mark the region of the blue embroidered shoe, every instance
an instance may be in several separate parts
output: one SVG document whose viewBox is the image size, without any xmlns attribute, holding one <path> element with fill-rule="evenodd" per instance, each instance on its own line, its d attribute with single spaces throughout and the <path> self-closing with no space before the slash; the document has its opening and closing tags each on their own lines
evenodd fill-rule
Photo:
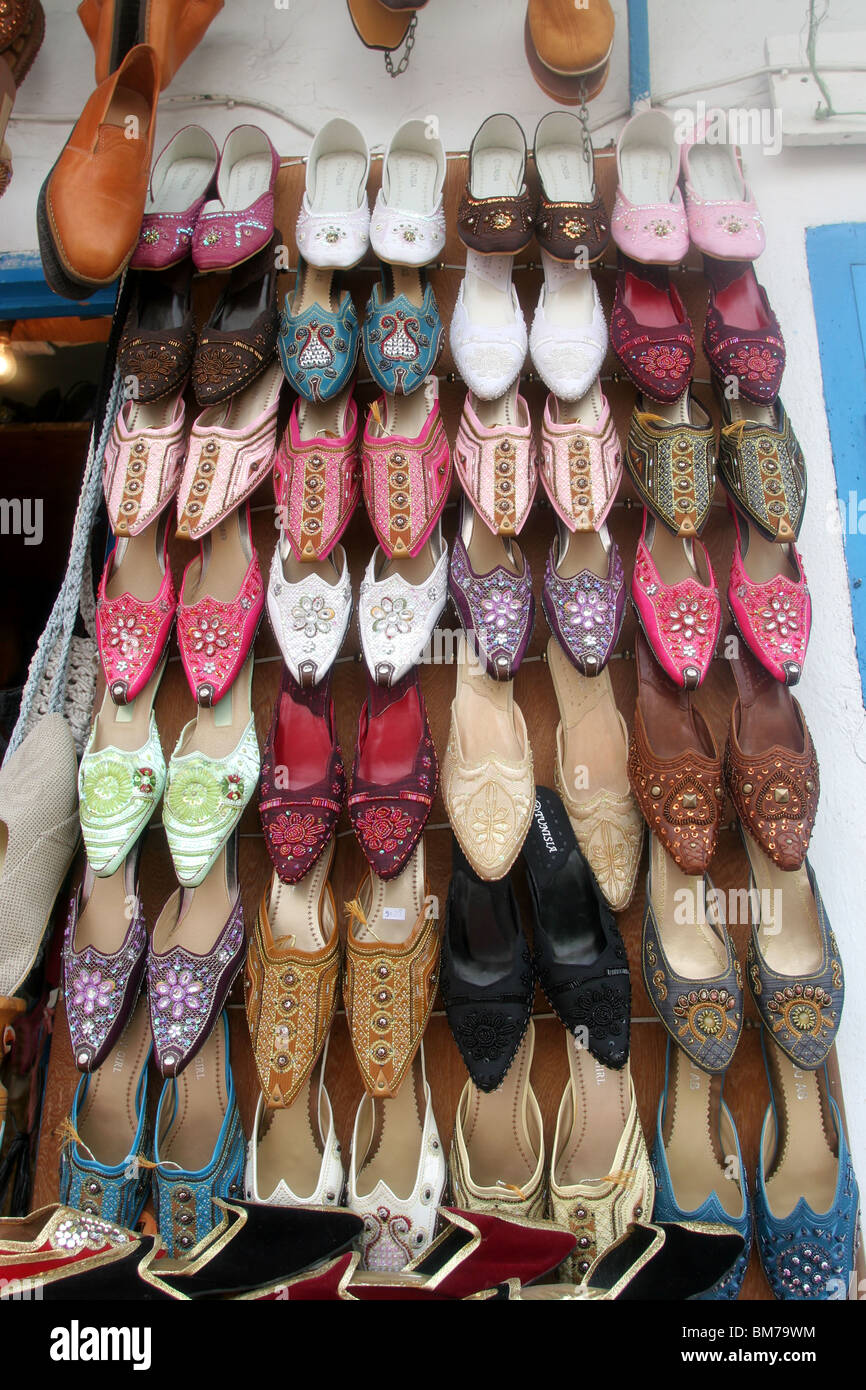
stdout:
<svg viewBox="0 0 866 1390">
<path fill-rule="evenodd" d="M 737 1131 L 731 1113 L 707 1074 L 668 1038 L 664 1089 L 658 1106 L 656 1135 L 651 1158 L 656 1187 L 653 1220 L 657 1222 L 689 1222 L 735 1229 L 743 1238 L 746 1245 L 734 1264 L 714 1286 L 696 1297 L 701 1301 L 737 1300 L 749 1262 L 752 1238 L 752 1220 L 747 1183 Z"/>
<path fill-rule="evenodd" d="M 283 370 L 292 387 L 309 401 L 327 401 L 339 394 L 352 378 L 357 360 L 361 337 L 356 309 L 348 291 L 338 292 L 336 285 L 331 289 L 329 307 L 315 301 L 302 308 L 308 296 L 305 288 L 308 275 L 316 275 L 300 262 L 298 268 L 295 290 L 291 299 L 286 295 L 280 320 L 278 348 Z"/>
<path fill-rule="evenodd" d="M 408 395 L 419 387 L 433 370 L 441 347 L 443 329 L 433 289 L 420 271 L 395 271 L 393 267 L 383 268 L 381 280 L 374 285 L 366 307 L 362 336 L 364 355 L 371 374 L 377 384 L 387 393 Z M 390 293 L 385 274 L 409 276 L 422 287 L 421 304 L 413 303 L 406 293 Z"/>
<path fill-rule="evenodd" d="M 81 1077 L 75 1092 L 60 1161 L 60 1201 L 69 1207 L 133 1230 L 142 1212 L 150 1189 L 149 1149 L 152 1138 L 147 1118 L 147 1074 L 152 1045 L 146 1001 L 141 997 L 126 1028 L 100 1068 Z"/>
<path fill-rule="evenodd" d="M 859 1192 L 838 1108 L 830 1093 L 825 1067 L 809 1072 L 795 1065 L 762 1029 L 762 1043 L 772 1099 L 763 1123 L 755 1196 L 755 1224 L 760 1257 L 769 1285 L 778 1300 L 824 1300 L 848 1298 L 854 1274 L 859 1234 Z"/>
<path fill-rule="evenodd" d="M 164 1083 L 156 1115 L 154 1196 L 160 1235 L 170 1257 L 183 1256 L 199 1244 L 223 1218 L 224 1210 L 217 1202 L 243 1196 L 245 1145 L 230 1062 L 228 1017 L 223 1011 L 196 1060 L 196 1065 Z"/>
</svg>

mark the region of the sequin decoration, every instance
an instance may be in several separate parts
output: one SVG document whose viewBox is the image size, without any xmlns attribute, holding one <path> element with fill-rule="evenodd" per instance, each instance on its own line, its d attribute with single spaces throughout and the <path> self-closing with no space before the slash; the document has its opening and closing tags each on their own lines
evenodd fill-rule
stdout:
<svg viewBox="0 0 866 1390">
<path fill-rule="evenodd" d="M 204 1040 L 241 964 L 244 943 L 243 905 L 238 897 L 224 926 L 211 949 L 200 955 L 191 953 L 179 946 L 162 953 L 150 950 L 147 961 L 147 974 L 150 1015 L 157 1061 L 164 1075 L 175 1075 L 185 1064 L 190 1055 Z"/>
<path fill-rule="evenodd" d="M 136 994 L 143 970 L 147 943 L 146 925 L 139 898 L 134 899 L 132 918 L 121 945 L 115 953 L 105 953 L 88 944 L 80 952 L 73 949 L 74 938 L 79 909 L 79 898 L 77 893 L 70 902 L 64 938 L 63 956 L 66 1010 L 73 1055 L 80 1070 L 90 1070 L 99 1064 L 118 1024 L 122 1021 Z"/>
<path fill-rule="evenodd" d="M 523 575 L 516 575 L 498 566 L 485 575 L 478 575 L 472 570 L 462 538 L 458 534 L 453 547 L 450 570 L 449 586 L 464 628 L 474 636 L 490 673 L 499 678 L 510 679 L 519 665 L 528 644 L 534 617 L 534 605 L 529 568 L 525 563 Z"/>
<path fill-rule="evenodd" d="M 598 674 L 608 662 L 619 636 L 625 609 L 625 588 L 623 567 L 618 548 L 613 541 L 607 577 L 603 579 L 587 568 L 571 578 L 561 578 L 555 571 L 555 544 L 548 557 L 543 592 L 543 606 L 551 629 L 572 662 L 584 674 Z"/>
</svg>

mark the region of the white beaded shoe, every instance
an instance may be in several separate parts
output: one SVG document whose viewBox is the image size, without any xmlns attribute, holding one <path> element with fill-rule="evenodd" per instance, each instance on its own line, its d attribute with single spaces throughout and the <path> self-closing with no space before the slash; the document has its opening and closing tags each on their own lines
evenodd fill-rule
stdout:
<svg viewBox="0 0 866 1390">
<path fill-rule="evenodd" d="M 384 262 L 391 265 L 421 267 L 436 259 L 446 243 L 446 227 L 442 193 L 446 169 L 446 158 L 442 140 L 431 136 L 429 123 L 422 119 L 412 119 L 400 126 L 391 140 L 383 159 L 382 185 L 376 200 L 370 228 L 370 240 L 373 251 Z"/>
<path fill-rule="evenodd" d="M 340 1204 L 345 1183 L 340 1145 L 337 1141 L 331 1102 L 323 1081 L 328 1047 L 326 1042 L 322 1058 L 293 1104 L 286 1108 L 266 1108 L 263 1094 L 259 1094 L 251 1138 L 248 1145 L 245 1172 L 245 1195 L 247 1201 L 276 1206 L 336 1206 Z M 314 1124 L 318 1131 L 318 1139 L 314 1133 Z"/>
<path fill-rule="evenodd" d="M 327 122 L 317 133 L 306 162 L 305 192 L 296 225 L 296 241 L 299 254 L 307 264 L 320 269 L 347 269 L 357 264 L 369 248 L 370 212 L 366 192 L 370 163 L 369 151 L 362 132 L 351 121 L 338 117 Z"/>
<path fill-rule="evenodd" d="M 377 683 L 388 686 L 395 684 L 422 658 L 445 606 L 448 594 L 448 550 L 442 539 L 440 523 L 418 557 L 408 560 L 390 560 L 378 546 L 374 552 L 361 583 L 358 614 L 362 649 L 370 674 Z"/>
<path fill-rule="evenodd" d="M 303 686 L 312 686 L 321 681 L 338 655 L 347 631 L 353 608 L 351 585 L 345 551 L 341 545 L 336 545 L 325 560 L 316 563 L 300 562 L 294 558 L 286 535 L 282 531 L 271 562 L 267 596 L 267 607 L 271 625 L 288 669 L 295 680 Z"/>
<path fill-rule="evenodd" d="M 450 326 L 450 344 L 455 363 L 462 378 L 475 395 L 484 399 L 495 399 L 504 394 L 520 375 L 527 352 L 527 330 L 522 310 L 511 279 L 512 256 L 483 256 L 468 250 L 466 265 L 467 273 L 459 288 Z"/>
<path fill-rule="evenodd" d="M 600 372 L 608 348 L 608 330 L 597 288 L 588 271 L 560 265 L 542 253 L 545 266 L 545 279 L 533 320 L 529 343 L 530 356 L 534 367 L 552 393 L 562 400 L 575 400 L 585 395 Z"/>
</svg>

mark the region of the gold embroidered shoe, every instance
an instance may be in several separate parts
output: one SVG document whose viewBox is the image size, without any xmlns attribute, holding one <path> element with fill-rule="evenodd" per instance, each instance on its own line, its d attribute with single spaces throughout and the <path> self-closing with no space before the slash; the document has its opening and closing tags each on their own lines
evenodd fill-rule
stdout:
<svg viewBox="0 0 866 1390">
<path fill-rule="evenodd" d="M 346 905 L 349 916 L 343 991 L 347 1020 L 357 1061 L 368 1093 L 377 1097 L 395 1097 L 419 1045 L 432 1008 L 437 984 L 440 943 L 437 920 L 425 877 L 425 853 L 423 838 L 403 870 L 387 882 L 370 871 L 361 884 L 356 899 Z"/>
<path fill-rule="evenodd" d="M 458 644 L 456 694 L 452 705 L 450 734 L 443 767 L 442 790 L 451 825 L 463 851 L 475 871 L 487 881 L 502 878 L 515 862 L 530 827 L 535 791 L 532 753 L 523 716 L 513 697 L 513 682 L 492 680 L 461 637 Z"/>
<path fill-rule="evenodd" d="M 248 946 L 244 984 L 247 1016 L 260 1084 L 269 1107 L 291 1107 L 309 1078 L 325 1044 L 337 1004 L 340 969 L 340 945 L 336 908 L 328 877 L 334 857 L 334 840 L 304 879 L 295 884 L 285 884 L 274 874 L 263 898 Z"/>
</svg>

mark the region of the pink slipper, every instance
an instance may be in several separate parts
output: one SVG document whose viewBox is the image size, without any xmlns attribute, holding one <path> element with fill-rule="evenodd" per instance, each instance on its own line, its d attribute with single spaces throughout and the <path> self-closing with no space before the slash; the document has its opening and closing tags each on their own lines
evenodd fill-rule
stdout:
<svg viewBox="0 0 866 1390">
<path fill-rule="evenodd" d="M 729 605 L 737 627 L 750 650 L 775 679 L 786 685 L 794 685 L 799 681 L 809 641 L 811 622 L 811 602 L 801 556 L 792 542 L 789 546 L 787 560 L 797 579 L 793 580 L 784 574 L 778 574 L 759 584 L 748 575 L 744 562 L 752 533 L 746 524 L 741 534 L 741 523 L 733 507 L 729 506 L 736 530 L 727 595 Z M 763 545 L 776 553 L 784 549 L 776 543 L 763 541 Z"/>
<path fill-rule="evenodd" d="M 256 549 L 253 544 L 249 508 L 238 511 L 225 535 L 206 534 L 202 542 L 201 555 L 190 562 L 184 573 L 177 612 L 177 632 L 181 658 L 190 689 L 197 703 L 206 706 L 216 705 L 227 692 L 244 664 L 254 640 L 264 608 L 264 588 Z M 239 575 L 238 587 L 233 597 L 227 600 L 218 599 L 209 593 L 199 594 L 203 585 L 224 583 L 230 572 Z M 216 547 L 223 547 L 222 553 L 214 554 Z"/>
<path fill-rule="evenodd" d="M 600 529 L 604 523 L 618 491 L 623 468 L 622 451 L 607 399 L 602 393 L 600 417 L 595 428 L 560 418 L 560 404 L 555 396 L 548 394 L 542 424 L 540 478 L 554 510 L 570 531 Z"/>
<path fill-rule="evenodd" d="M 490 401 L 480 402 L 471 391 L 467 392 L 454 449 L 454 461 L 464 489 L 479 516 L 494 534 L 511 535 L 519 534 L 529 515 L 538 480 L 538 466 L 529 410 L 515 383 L 507 394 L 493 405 Z M 498 422 L 484 423 L 481 417 L 493 411 L 501 417 Z"/>
<path fill-rule="evenodd" d="M 195 267 L 201 272 L 230 270 L 264 249 L 274 236 L 274 189 L 280 165 L 280 157 L 265 133 L 253 125 L 240 125 L 230 132 L 223 145 L 216 176 L 216 197 L 204 203 L 196 221 L 192 244 L 192 257 Z"/>
<path fill-rule="evenodd" d="M 710 558 L 702 542 L 695 538 L 686 543 L 696 552 L 696 573 L 704 572 L 708 582 L 703 583 L 697 578 L 686 578 L 672 585 L 663 582 L 651 554 L 655 523 L 645 508 L 642 534 L 638 544 L 632 580 L 632 598 L 640 623 L 658 662 L 678 687 L 694 690 L 703 682 L 714 654 L 721 623 L 721 607 Z"/>
<path fill-rule="evenodd" d="M 315 561 L 325 559 L 340 539 L 352 516 L 360 496 L 361 482 L 358 411 L 350 387 L 339 398 L 324 404 L 313 404 L 298 397 L 294 403 L 289 421 L 276 455 L 274 467 L 274 491 L 281 524 L 293 552 L 300 560 Z"/>
<path fill-rule="evenodd" d="M 110 526 L 117 536 L 137 536 L 158 516 L 171 500 L 178 488 L 186 445 L 184 422 L 185 411 L 183 393 L 148 404 L 125 401 L 116 417 L 111 435 L 106 445 L 103 472 L 103 486 Z"/>
<path fill-rule="evenodd" d="M 451 476 L 450 453 L 436 395 L 431 395 L 430 382 L 435 391 L 435 382 L 432 378 L 423 388 L 408 397 L 382 397 L 370 407 L 364 432 L 362 450 L 364 499 L 370 520 L 380 545 L 388 556 L 404 557 L 417 555 L 435 527 L 447 499 Z"/>
<path fill-rule="evenodd" d="M 168 558 L 168 526 L 163 522 L 160 534 L 154 536 L 162 577 L 156 596 L 145 601 L 126 591 L 108 599 L 107 588 L 114 570 L 122 561 L 129 542 L 124 538 L 119 538 L 106 563 L 98 588 L 96 608 L 96 632 L 98 649 L 105 678 L 113 703 L 122 705 L 133 701 L 152 677 L 164 653 L 175 618 L 177 598 Z"/>
</svg>

